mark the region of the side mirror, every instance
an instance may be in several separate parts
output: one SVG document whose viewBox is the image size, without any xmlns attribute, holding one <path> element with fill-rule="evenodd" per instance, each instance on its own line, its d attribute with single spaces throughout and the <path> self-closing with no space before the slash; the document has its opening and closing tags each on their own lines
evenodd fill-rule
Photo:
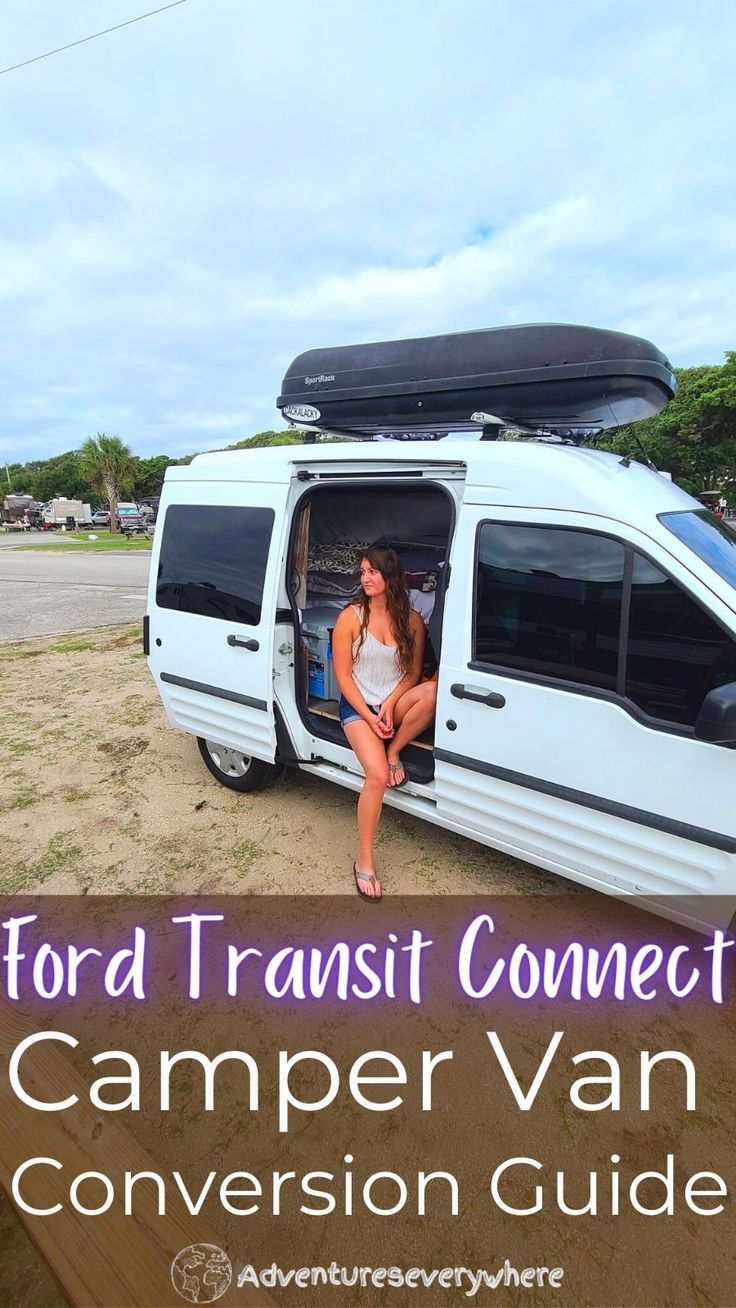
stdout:
<svg viewBox="0 0 736 1308">
<path fill-rule="evenodd" d="M 694 734 L 697 739 L 719 744 L 729 744 L 736 743 L 736 683 L 729 683 L 711 691 L 704 700 L 695 724 Z"/>
</svg>

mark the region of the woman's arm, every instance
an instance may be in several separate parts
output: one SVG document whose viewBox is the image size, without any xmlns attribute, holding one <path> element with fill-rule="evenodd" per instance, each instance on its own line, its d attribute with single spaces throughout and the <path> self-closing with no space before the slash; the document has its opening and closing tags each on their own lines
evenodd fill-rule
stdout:
<svg viewBox="0 0 736 1308">
<path fill-rule="evenodd" d="M 352 609 L 346 609 L 339 615 L 333 633 L 332 646 L 334 670 L 341 693 L 350 704 L 382 739 L 386 733 L 382 729 L 376 730 L 377 718 L 369 709 L 353 678 L 353 644 L 359 633 L 359 624 Z"/>
<path fill-rule="evenodd" d="M 419 684 L 424 663 L 425 627 L 422 617 L 416 610 L 412 610 L 411 615 L 413 639 L 414 643 L 412 665 L 409 671 L 394 690 L 383 702 L 378 718 L 393 730 L 393 709 L 403 694 L 408 690 Z"/>
</svg>

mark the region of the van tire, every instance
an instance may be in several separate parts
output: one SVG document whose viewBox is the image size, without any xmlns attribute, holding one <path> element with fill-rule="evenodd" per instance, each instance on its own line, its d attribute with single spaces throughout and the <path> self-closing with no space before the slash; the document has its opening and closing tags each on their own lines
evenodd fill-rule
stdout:
<svg viewBox="0 0 736 1308">
<path fill-rule="evenodd" d="M 241 793 L 257 791 L 276 779 L 282 770 L 276 766 L 243 754 L 201 737 L 197 737 L 199 750 L 206 767 L 219 783 L 227 788 Z"/>
</svg>

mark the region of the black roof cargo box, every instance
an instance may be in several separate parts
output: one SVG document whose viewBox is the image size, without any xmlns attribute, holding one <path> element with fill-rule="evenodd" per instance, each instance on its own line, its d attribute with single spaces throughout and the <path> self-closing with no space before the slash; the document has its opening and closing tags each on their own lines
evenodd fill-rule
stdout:
<svg viewBox="0 0 736 1308">
<path fill-rule="evenodd" d="M 582 435 L 641 419 L 660 411 L 673 395 L 676 385 L 670 362 L 648 341 L 628 334 L 573 325 L 537 324 L 446 334 L 441 336 L 310 350 L 298 356 L 287 371 L 277 403 L 286 419 L 320 429 L 356 434 L 466 431 L 501 420 L 504 425 L 568 435 Z"/>
</svg>

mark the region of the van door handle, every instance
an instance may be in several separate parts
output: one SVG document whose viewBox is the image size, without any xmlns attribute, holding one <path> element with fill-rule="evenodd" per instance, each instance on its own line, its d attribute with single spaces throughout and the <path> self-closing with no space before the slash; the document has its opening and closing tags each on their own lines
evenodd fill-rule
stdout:
<svg viewBox="0 0 736 1308">
<path fill-rule="evenodd" d="M 232 633 L 226 637 L 228 645 L 232 647 L 241 647 L 254 652 L 259 650 L 259 642 L 254 639 L 242 640 L 238 638 Z"/>
<path fill-rule="evenodd" d="M 494 692 L 484 692 L 470 688 L 458 683 L 454 683 L 451 687 L 451 695 L 459 699 L 466 699 L 481 703 L 489 707 L 499 709 L 504 707 L 506 703 L 506 699 L 502 694 Z"/>
</svg>

